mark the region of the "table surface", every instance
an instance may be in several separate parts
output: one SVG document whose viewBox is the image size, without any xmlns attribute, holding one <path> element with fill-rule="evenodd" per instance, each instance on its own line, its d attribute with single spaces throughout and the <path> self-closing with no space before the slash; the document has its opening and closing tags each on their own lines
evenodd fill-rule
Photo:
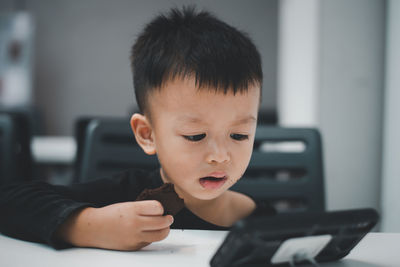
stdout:
<svg viewBox="0 0 400 267">
<path fill-rule="evenodd" d="M 192 267 L 209 266 L 209 262 L 226 235 L 227 231 L 181 230 L 171 230 L 169 236 L 162 241 L 153 243 L 139 251 L 133 252 L 126 252 L 87 248 L 74 248 L 57 251 L 46 245 L 22 241 L 0 235 L 0 266 L 15 267 L 39 266 L 41 267 L 52 266 L 94 266 L 99 267 L 106 266 L 129 267 L 138 266 L 142 267 L 151 266 L 188 266 Z M 400 234 L 390 233 L 370 233 L 361 241 L 345 259 L 335 262 L 321 264 L 321 266 L 360 267 L 396 267 L 400 266 Z"/>
</svg>

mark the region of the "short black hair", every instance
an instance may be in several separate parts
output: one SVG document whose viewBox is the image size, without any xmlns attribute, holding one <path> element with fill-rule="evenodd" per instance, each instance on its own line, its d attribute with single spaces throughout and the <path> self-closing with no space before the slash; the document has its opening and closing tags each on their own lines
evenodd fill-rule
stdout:
<svg viewBox="0 0 400 267">
<path fill-rule="evenodd" d="M 230 91 L 234 93 L 247 91 L 250 86 L 255 85 L 262 86 L 262 74 L 261 57 L 256 47 L 246 33 L 242 32 L 220 20 L 210 13 L 205 11 L 198 12 L 194 6 L 175 8 L 164 14 L 160 14 L 149 23 L 140 34 L 132 48 L 131 55 L 131 65 L 133 74 L 135 94 L 139 110 L 144 113 L 147 111 L 147 97 L 151 91 L 161 87 L 167 82 L 177 78 L 194 78 L 198 88 L 207 87 L 226 93 Z"/>
</svg>

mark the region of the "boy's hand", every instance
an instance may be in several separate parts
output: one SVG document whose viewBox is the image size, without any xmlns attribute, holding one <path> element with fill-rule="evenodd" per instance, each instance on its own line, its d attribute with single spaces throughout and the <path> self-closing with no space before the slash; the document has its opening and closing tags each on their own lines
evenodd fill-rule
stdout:
<svg viewBox="0 0 400 267">
<path fill-rule="evenodd" d="M 72 215 L 60 228 L 57 233 L 61 239 L 76 246 L 85 247 L 94 247 L 118 250 L 138 250 L 153 242 L 162 240 L 168 236 L 173 219 L 171 215 L 162 216 L 163 212 L 163 208 L 159 201 L 152 200 L 119 203 L 99 208 L 85 208 Z"/>
</svg>

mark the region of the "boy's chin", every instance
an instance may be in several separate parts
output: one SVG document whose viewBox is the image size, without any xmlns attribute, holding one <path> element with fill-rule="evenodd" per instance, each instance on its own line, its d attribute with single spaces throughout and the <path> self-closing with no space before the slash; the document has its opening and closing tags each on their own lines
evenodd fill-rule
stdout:
<svg viewBox="0 0 400 267">
<path fill-rule="evenodd" d="M 227 188 L 227 183 L 225 183 L 217 188 L 205 188 L 201 185 L 199 180 L 198 185 L 193 184 L 189 186 L 187 185 L 183 187 L 182 187 L 175 183 L 175 190 L 179 197 L 184 199 L 187 202 L 189 197 L 193 200 L 204 201 L 209 201 L 217 198 L 224 194 L 229 188 Z"/>
<path fill-rule="evenodd" d="M 209 192 L 205 191 L 201 192 L 196 192 L 196 194 L 190 195 L 194 198 L 199 200 L 208 201 L 215 199 L 221 196 L 226 190 L 217 190 L 219 191 Z"/>
</svg>

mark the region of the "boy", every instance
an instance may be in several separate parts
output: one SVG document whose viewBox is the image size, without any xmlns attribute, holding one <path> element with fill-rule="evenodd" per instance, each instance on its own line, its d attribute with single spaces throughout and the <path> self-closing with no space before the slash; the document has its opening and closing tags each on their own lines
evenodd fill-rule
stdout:
<svg viewBox="0 0 400 267">
<path fill-rule="evenodd" d="M 256 128 L 257 114 L 261 95 L 262 73 L 259 52 L 247 36 L 206 12 L 196 12 L 192 7 L 181 10 L 173 9 L 168 14 L 158 16 L 145 27 L 133 47 L 131 56 L 136 99 L 141 112 L 133 115 L 131 119 L 131 126 L 137 142 L 146 154 L 157 154 L 161 168 L 151 173 L 138 170 L 130 170 L 109 179 L 101 179 L 85 184 L 75 184 L 68 187 L 37 183 L 7 186 L 0 193 L 0 232 L 22 239 L 48 243 L 57 248 L 68 246 L 94 247 L 121 250 L 137 250 L 153 242 L 164 239 L 172 228 L 213 229 L 228 229 L 235 222 L 261 209 L 252 199 L 242 194 L 228 190 L 244 173 L 251 156 Z M 163 206 L 156 200 L 134 201 L 144 188 L 156 188 L 167 182 L 173 183 L 177 194 L 184 200 L 185 208 L 173 217 L 169 215 L 163 216 Z M 266 208 L 263 213 L 271 213 L 272 209 Z"/>
</svg>

